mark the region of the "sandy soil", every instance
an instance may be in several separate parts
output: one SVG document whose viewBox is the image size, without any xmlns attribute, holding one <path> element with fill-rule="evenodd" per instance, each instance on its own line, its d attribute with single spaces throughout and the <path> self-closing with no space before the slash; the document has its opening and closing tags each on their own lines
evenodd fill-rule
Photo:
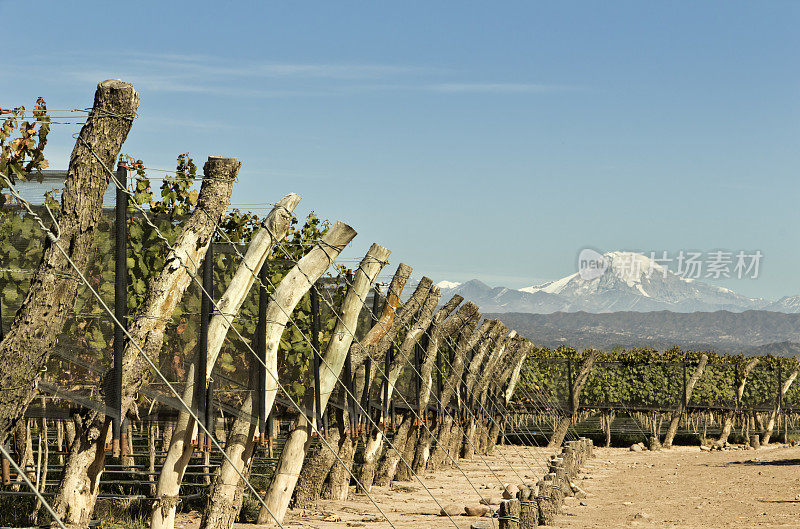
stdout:
<svg viewBox="0 0 800 529">
<path fill-rule="evenodd" d="M 754 451 L 701 452 L 697 447 L 682 447 L 660 452 L 631 452 L 626 449 L 596 449 L 597 458 L 590 461 L 577 481 L 591 496 L 582 500 L 570 498 L 557 522 L 560 528 L 601 528 L 642 527 L 687 529 L 736 527 L 783 528 L 800 526 L 800 448 L 777 447 Z M 500 482 L 518 483 L 541 473 L 540 461 L 544 460 L 544 452 L 540 449 L 499 447 L 499 452 L 486 458 L 459 462 L 469 480 L 458 470 L 451 467 L 423 476 L 423 480 L 435 499 L 418 482 L 394 483 L 391 489 L 374 487 L 372 497 L 397 528 L 469 528 L 474 522 L 483 521 L 487 527 L 497 527 L 497 522 L 484 518 L 457 516 L 451 520 L 439 515 L 440 505 L 455 505 L 459 510 L 468 504 L 477 504 L 481 497 L 500 499 Z M 365 495 L 353 493 L 347 503 L 323 501 L 316 512 L 290 511 L 284 527 L 330 529 L 348 527 L 391 527 Z M 177 527 L 189 529 L 197 525 L 196 518 L 190 514 L 181 516 Z M 235 529 L 253 529 L 253 525 L 237 524 Z"/>
<path fill-rule="evenodd" d="M 588 464 L 584 488 L 594 495 L 584 500 L 586 507 L 572 500 L 559 521 L 559 526 L 571 528 L 596 528 L 641 527 L 690 529 L 735 527 L 740 528 L 800 528 L 800 448 L 776 446 L 753 451 L 702 452 L 696 447 L 678 447 L 668 451 L 639 453 L 615 449 L 598 449 L 598 457 Z"/>
</svg>

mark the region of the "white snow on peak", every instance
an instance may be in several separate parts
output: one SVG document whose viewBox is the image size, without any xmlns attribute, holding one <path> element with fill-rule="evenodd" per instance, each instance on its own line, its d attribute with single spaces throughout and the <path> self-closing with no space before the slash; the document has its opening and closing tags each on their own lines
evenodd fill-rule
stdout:
<svg viewBox="0 0 800 529">
<path fill-rule="evenodd" d="M 522 288 L 520 291 L 529 293 L 544 292 L 552 294 L 556 294 L 562 291 L 565 286 L 574 278 L 579 275 L 576 273 L 558 280 L 552 281 L 541 285 Z"/>
<path fill-rule="evenodd" d="M 665 274 L 665 268 L 646 256 L 635 252 L 624 252 L 617 251 L 613 252 L 609 252 L 603 255 L 610 261 L 611 268 L 613 273 L 631 287 L 636 287 L 642 294 L 647 295 L 641 287 L 641 282 L 644 277 L 648 277 L 658 274 Z"/>
<path fill-rule="evenodd" d="M 453 282 L 444 280 L 435 284 L 441 289 L 452 289 L 457 287 L 461 285 L 463 283 Z"/>
</svg>

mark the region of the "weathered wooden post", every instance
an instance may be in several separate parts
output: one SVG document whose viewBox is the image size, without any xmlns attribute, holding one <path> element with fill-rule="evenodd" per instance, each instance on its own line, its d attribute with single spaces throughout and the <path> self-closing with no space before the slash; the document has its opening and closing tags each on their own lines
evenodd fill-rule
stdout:
<svg viewBox="0 0 800 529">
<path fill-rule="evenodd" d="M 550 449 L 560 446 L 563 441 L 579 407 L 580 394 L 584 386 L 587 381 L 597 355 L 597 351 L 591 350 L 582 363 L 574 382 L 570 382 L 570 401 L 568 404 L 569 416 L 565 415 L 559 418 L 553 434 L 548 443 L 547 448 Z"/>
<path fill-rule="evenodd" d="M 701 377 L 708 361 L 708 355 L 703 354 L 700 359 L 697 366 L 690 379 L 684 385 L 683 398 L 678 410 L 673 413 L 663 444 L 663 447 L 668 449 L 671 448 L 673 440 L 678 428 L 680 419 L 683 413 L 686 412 L 694 387 Z"/>
<path fill-rule="evenodd" d="M 464 372 L 468 361 L 467 354 L 483 337 L 489 327 L 493 324 L 491 320 L 487 320 L 478 328 L 478 323 L 481 317 L 477 305 L 468 301 L 458 310 L 457 315 L 464 320 L 455 342 L 450 370 L 444 383 L 440 397 L 440 404 L 443 410 L 443 421 L 438 425 L 436 434 L 437 442 L 429 459 L 428 466 L 429 470 L 434 470 L 449 459 L 448 455 L 452 449 L 451 444 L 454 428 L 459 427 L 463 411 L 458 391 L 464 377 Z M 448 414 L 446 410 L 453 398 L 456 398 L 456 406 L 453 414 Z"/>
<path fill-rule="evenodd" d="M 782 410 L 783 397 L 788 391 L 800 372 L 800 363 L 795 359 L 795 367 L 786 380 L 782 380 L 781 364 L 778 363 L 778 385 L 775 405 L 772 410 L 762 438 L 761 443 L 765 445 L 769 443 L 774 430 L 776 421 Z"/>
<path fill-rule="evenodd" d="M 519 525 L 520 529 L 535 529 L 539 524 L 539 508 L 535 497 L 532 496 L 528 499 L 520 499 L 520 523 Z M 530 492 L 531 496 L 533 493 L 531 490 Z"/>
<path fill-rule="evenodd" d="M 555 525 L 555 519 L 560 507 L 556 503 L 553 493 L 553 486 L 554 482 L 552 478 L 553 474 L 548 474 L 538 482 L 537 491 L 535 498 L 538 510 L 538 524 L 548 526 Z"/>
<path fill-rule="evenodd" d="M 427 418 L 427 412 L 433 389 L 433 370 L 441 343 L 454 333 L 461 330 L 462 322 L 462 316 L 449 318 L 458 305 L 463 301 L 463 297 L 455 294 L 444 306 L 435 313 L 428 331 L 424 345 L 421 351 L 422 357 L 418 359 L 418 371 L 411 375 L 417 379 L 417 401 L 420 417 L 424 422 Z M 413 462 L 409 461 L 413 466 L 413 472 L 418 473 L 426 466 L 430 455 L 430 447 L 434 438 L 427 427 L 422 426 L 417 428 L 413 438 L 419 439 L 411 456 Z"/>
<path fill-rule="evenodd" d="M 498 518 L 498 522 L 499 529 L 518 529 L 521 527 L 520 522 L 520 517 L 521 509 L 520 500 L 516 499 L 510 499 L 500 503 Z"/>
<path fill-rule="evenodd" d="M 738 362 L 735 366 L 734 384 L 738 384 L 736 390 L 736 397 L 734 410 L 726 412 L 720 436 L 714 444 L 718 446 L 723 446 L 727 441 L 733 426 L 734 418 L 740 413 L 740 409 L 745 387 L 750 373 L 755 367 L 760 360 L 757 356 L 748 361 L 744 368 L 740 378 L 739 367 Z"/>
<path fill-rule="evenodd" d="M 241 164 L 236 158 L 210 157 L 204 167 L 204 176 L 196 208 L 182 226 L 179 234 L 165 260 L 165 267 L 151 279 L 146 296 L 130 326 L 131 339 L 126 344 L 123 362 L 122 406 L 123 414 L 136 406 L 136 397 L 141 387 L 150 381 L 150 365 L 142 356 L 152 360 L 157 357 L 163 344 L 166 325 L 203 259 L 218 225 L 229 205 L 234 181 Z M 104 461 L 103 447 L 111 421 L 105 416 L 93 416 L 84 423 L 79 442 L 73 443 L 53 509 L 70 524 L 87 524 L 96 502 Z M 104 386 L 113 374 L 109 370 L 104 381 Z"/>
<path fill-rule="evenodd" d="M 330 266 L 347 244 L 355 237 L 356 233 L 351 227 L 341 222 L 336 222 L 315 246 L 301 258 L 276 287 L 267 309 L 266 341 L 267 349 L 266 410 L 271 411 L 278 392 L 278 353 L 281 337 L 294 309 L 317 280 Z M 229 443 L 225 450 L 229 460 L 225 460 L 218 470 L 201 523 L 201 528 L 230 528 L 241 507 L 243 487 L 237 471 L 247 474 L 251 465 L 254 446 L 254 429 L 248 421 L 239 417 L 235 422 L 231 432 L 236 435 L 236 442 Z"/>
<path fill-rule="evenodd" d="M 98 224 L 102 215 L 103 199 L 111 177 L 107 168 L 113 168 L 122 145 L 131 129 L 139 103 L 139 96 L 131 84 L 116 80 L 106 80 L 97 85 L 92 109 L 78 134 L 61 195 L 61 205 L 56 221 L 59 227 L 59 243 L 46 245 L 41 261 L 33 275 L 28 292 L 0 343 L 0 392 L 3 396 L 0 412 L 0 443 L 4 441 L 15 423 L 22 417 L 29 403 L 38 393 L 36 382 L 39 378 L 67 318 L 71 313 L 79 281 L 73 265 L 82 273 L 87 269 Z"/>
<path fill-rule="evenodd" d="M 358 322 L 358 316 L 363 306 L 364 300 L 371 285 L 387 261 L 390 251 L 374 243 L 361 263 L 342 303 L 341 318 L 337 323 L 325 353 L 324 364 L 321 368 L 319 394 L 321 398 L 321 406 L 326 406 L 343 368 L 351 357 L 351 348 Z M 306 453 L 310 446 L 312 426 L 304 417 L 300 416 L 295 419 L 265 498 L 269 511 L 262 507 L 258 519 L 259 524 L 269 523 L 274 515 L 280 522 L 285 514 L 298 479 Z"/>
</svg>

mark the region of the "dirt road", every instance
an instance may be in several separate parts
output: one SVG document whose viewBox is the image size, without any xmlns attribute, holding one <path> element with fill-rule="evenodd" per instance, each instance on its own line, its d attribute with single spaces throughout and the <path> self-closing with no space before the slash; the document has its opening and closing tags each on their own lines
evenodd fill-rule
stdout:
<svg viewBox="0 0 800 529">
<path fill-rule="evenodd" d="M 776 446 L 753 451 L 702 452 L 696 447 L 681 447 L 659 452 L 632 452 L 626 449 L 596 449 L 597 458 L 589 461 L 577 483 L 591 495 L 582 501 L 570 497 L 557 523 L 560 528 L 616 528 L 631 527 L 697 529 L 704 528 L 800 528 L 800 448 Z M 418 482 L 394 483 L 392 489 L 375 487 L 371 495 L 397 528 L 469 528 L 473 523 L 482 522 L 488 527 L 497 527 L 497 520 L 459 515 L 450 519 L 439 515 L 440 505 L 451 505 L 460 512 L 465 505 L 476 505 L 481 497 L 500 499 L 502 482 L 517 482 L 540 474 L 544 452 L 540 449 L 499 447 L 500 451 L 484 460 L 459 461 L 464 473 L 452 467 L 422 477 L 435 501 Z M 352 494 L 346 503 L 322 501 L 317 511 L 290 511 L 284 526 L 326 529 L 357 527 L 383 528 L 390 526 L 364 494 Z M 197 526 L 197 515 L 182 515 L 177 527 L 189 529 Z M 251 524 L 237 524 L 236 529 L 254 529 Z"/>
<path fill-rule="evenodd" d="M 653 452 L 633 452 L 617 449 L 596 449 L 598 456 L 586 466 L 586 478 L 580 484 L 594 495 L 584 500 L 585 506 L 572 499 L 558 523 L 562 528 L 601 528 L 641 527 L 690 529 L 709 528 L 798 528 L 800 524 L 800 448 L 775 446 L 754 451 L 701 452 L 698 447 L 677 447 L 669 451 Z"/>
</svg>

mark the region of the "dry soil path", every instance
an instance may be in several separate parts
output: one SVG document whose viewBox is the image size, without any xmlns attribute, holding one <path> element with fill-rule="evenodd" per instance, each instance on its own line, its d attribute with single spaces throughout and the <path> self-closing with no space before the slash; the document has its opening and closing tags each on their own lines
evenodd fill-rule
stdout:
<svg viewBox="0 0 800 529">
<path fill-rule="evenodd" d="M 565 528 L 605 528 L 640 527 L 693 529 L 698 528 L 799 528 L 800 522 L 800 448 L 776 446 L 754 451 L 701 452 L 698 447 L 679 447 L 658 452 L 634 452 L 618 449 L 596 449 L 598 457 L 586 465 L 586 473 L 580 484 L 593 495 L 583 501 L 585 506 L 571 499 L 558 523 Z"/>
<path fill-rule="evenodd" d="M 696 447 L 681 447 L 659 452 L 632 452 L 626 449 L 595 448 L 597 458 L 589 460 L 577 483 L 591 495 L 583 500 L 569 498 L 557 525 L 566 528 L 617 528 L 630 527 L 695 529 L 704 528 L 800 528 L 800 448 L 776 446 L 753 451 L 702 452 Z M 423 481 L 440 504 L 459 507 L 476 504 L 481 497 L 501 498 L 500 482 L 516 482 L 541 473 L 540 465 L 545 453 L 538 449 L 499 447 L 500 452 L 486 458 L 459 462 L 468 479 L 457 469 L 450 467 L 423 476 Z M 393 483 L 391 488 L 373 488 L 373 497 L 398 529 L 453 528 L 469 528 L 474 522 L 485 522 L 489 528 L 498 526 L 485 518 L 455 516 L 452 521 L 438 515 L 440 508 L 418 482 Z M 334 529 L 348 527 L 388 528 L 388 524 L 364 495 L 352 493 L 348 502 L 321 501 L 317 511 L 290 510 L 284 525 L 288 528 Z M 182 514 L 176 525 L 178 529 L 193 529 L 199 525 L 199 514 Z M 253 524 L 236 524 L 235 529 L 255 529 Z M 473 490 L 470 481 L 479 489 Z"/>
</svg>

